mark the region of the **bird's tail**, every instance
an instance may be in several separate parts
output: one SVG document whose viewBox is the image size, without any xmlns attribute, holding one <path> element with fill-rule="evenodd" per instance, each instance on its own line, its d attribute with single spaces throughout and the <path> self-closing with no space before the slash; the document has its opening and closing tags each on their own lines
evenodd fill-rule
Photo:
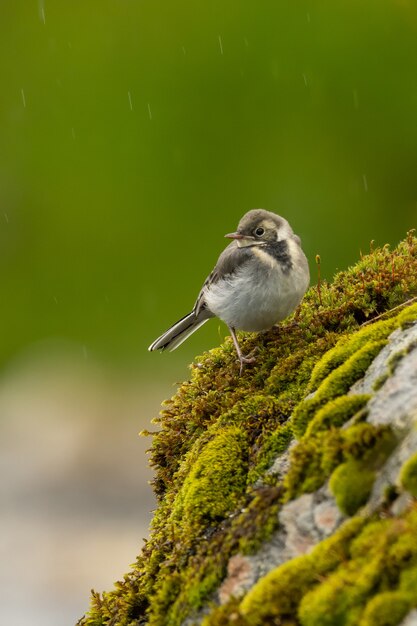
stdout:
<svg viewBox="0 0 417 626">
<path fill-rule="evenodd" d="M 193 311 L 181 319 L 158 338 L 149 346 L 148 350 L 152 351 L 160 349 L 163 350 L 167 349 L 172 351 L 180 345 L 192 334 L 208 320 L 210 316 L 196 316 L 194 311 Z"/>
</svg>

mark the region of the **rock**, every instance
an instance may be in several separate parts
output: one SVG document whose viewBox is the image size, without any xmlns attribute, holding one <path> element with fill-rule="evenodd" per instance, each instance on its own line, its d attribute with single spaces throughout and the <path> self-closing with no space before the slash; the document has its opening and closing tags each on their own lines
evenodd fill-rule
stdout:
<svg viewBox="0 0 417 626">
<path fill-rule="evenodd" d="M 417 610 L 413 610 L 408 614 L 406 618 L 402 621 L 400 626 L 417 626 Z"/>
<path fill-rule="evenodd" d="M 306 296 L 295 325 L 291 320 L 263 335 L 245 334 L 240 338 L 246 354 L 257 348 L 257 362 L 240 376 L 231 341 L 203 355 L 160 417 L 161 429 L 154 437 L 151 460 L 156 472 L 154 487 L 159 500 L 150 538 L 135 565 L 113 593 L 93 594 L 90 612 L 79 621 L 80 626 L 95 626 L 106 623 L 158 626 L 224 625 L 255 626 L 283 623 L 305 626 L 330 626 L 347 623 L 368 626 L 381 623 L 378 615 L 389 614 L 390 625 L 412 626 L 417 611 L 406 612 L 417 607 L 417 506 L 417 303 L 417 240 L 411 232 L 395 251 L 381 248 L 362 258 L 356 266 L 336 276 L 332 284 L 322 284 L 320 294 L 313 287 Z"/>
</svg>

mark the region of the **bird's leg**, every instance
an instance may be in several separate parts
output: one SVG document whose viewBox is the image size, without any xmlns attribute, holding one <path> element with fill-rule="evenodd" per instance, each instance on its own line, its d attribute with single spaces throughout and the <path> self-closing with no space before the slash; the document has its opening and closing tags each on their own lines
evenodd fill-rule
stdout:
<svg viewBox="0 0 417 626">
<path fill-rule="evenodd" d="M 233 341 L 237 354 L 238 358 L 240 362 L 240 376 L 242 373 L 243 369 L 243 365 L 246 364 L 254 363 L 256 361 L 255 357 L 250 357 L 246 356 L 246 357 L 243 355 L 238 342 L 236 335 L 235 330 L 233 327 L 229 326 L 229 328 Z"/>
</svg>

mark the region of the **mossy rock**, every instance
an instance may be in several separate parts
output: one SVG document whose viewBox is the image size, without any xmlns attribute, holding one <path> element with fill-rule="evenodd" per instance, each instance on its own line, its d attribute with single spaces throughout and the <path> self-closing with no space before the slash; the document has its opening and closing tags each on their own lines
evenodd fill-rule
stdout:
<svg viewBox="0 0 417 626">
<path fill-rule="evenodd" d="M 79 622 L 80 626 L 169 626 L 204 622 L 206 626 L 270 624 L 313 626 L 360 624 L 373 625 L 391 597 L 393 608 L 388 625 L 397 623 L 409 608 L 417 605 L 410 589 L 416 588 L 417 514 L 412 505 L 395 516 L 389 508 L 397 495 L 398 486 L 384 508 L 368 513 L 365 504 L 374 479 L 398 442 L 388 426 L 367 423 L 367 409 L 374 393 L 355 395 L 350 387 L 364 375 L 395 329 L 408 329 L 417 319 L 417 240 L 412 232 L 396 249 L 380 248 L 361 258 L 356 265 L 327 282 L 308 290 L 295 322 L 292 318 L 265 334 L 240 333 L 243 351 L 257 350 L 256 364 L 245 368 L 242 377 L 231 340 L 199 357 L 191 367 L 190 379 L 182 384 L 156 420 L 159 430 L 152 435 L 151 464 L 155 472 L 154 488 L 158 501 L 149 539 L 131 570 L 109 593 L 93 593 L 89 612 Z M 349 517 L 359 509 L 362 516 L 352 517 L 309 553 L 290 560 L 271 571 L 220 607 L 216 591 L 227 576 L 230 557 L 239 553 L 247 564 L 265 542 L 280 532 L 280 511 L 298 496 L 325 488 L 328 478 L 342 512 Z M 416 465 L 414 456 L 404 467 L 398 485 L 416 497 Z M 398 359 L 387 373 L 394 374 Z"/>
</svg>

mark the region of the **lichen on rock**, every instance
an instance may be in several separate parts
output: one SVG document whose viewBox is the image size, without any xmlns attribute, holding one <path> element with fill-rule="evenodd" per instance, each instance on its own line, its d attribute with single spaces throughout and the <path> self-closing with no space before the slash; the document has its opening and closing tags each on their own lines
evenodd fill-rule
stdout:
<svg viewBox="0 0 417 626">
<path fill-rule="evenodd" d="M 154 487 L 158 502 L 149 538 L 131 571 L 109 593 L 93 593 L 90 610 L 79 622 L 80 626 L 174 626 L 202 624 L 206 626 L 280 624 L 308 626 L 399 624 L 417 605 L 417 428 L 417 366 L 417 240 L 411 232 L 394 251 L 385 246 L 362 257 L 357 264 L 318 289 L 311 287 L 296 317 L 264 334 L 241 333 L 240 340 L 246 353 L 257 347 L 257 362 L 240 374 L 231 340 L 201 356 L 192 366 L 190 379 L 181 385 L 156 421 L 160 429 L 153 436 L 150 461 L 155 471 Z"/>
</svg>

